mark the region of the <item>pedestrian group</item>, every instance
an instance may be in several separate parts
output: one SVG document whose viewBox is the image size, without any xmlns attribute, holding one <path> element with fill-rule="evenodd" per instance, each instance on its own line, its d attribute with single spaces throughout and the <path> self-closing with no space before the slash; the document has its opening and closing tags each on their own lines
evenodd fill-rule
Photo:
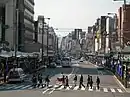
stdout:
<svg viewBox="0 0 130 97">
<path fill-rule="evenodd" d="M 33 74 L 32 80 L 33 84 L 33 87 L 36 88 L 36 85 L 38 87 L 42 86 L 43 89 L 43 79 L 42 74 L 38 74 L 38 77 L 36 77 L 36 74 Z M 62 84 L 64 87 L 65 88 L 69 87 L 70 89 L 69 85 L 69 81 L 68 76 L 63 75 L 63 72 L 62 75 Z M 87 87 L 90 87 L 92 90 L 93 85 L 93 81 L 92 76 L 88 75 L 87 80 Z M 82 73 L 79 80 L 79 88 L 81 88 L 83 86 L 85 89 L 85 85 L 83 84 L 84 80 Z M 47 75 L 45 79 L 45 86 L 48 87 L 49 87 L 49 81 L 50 83 L 49 75 Z M 75 87 L 77 85 L 77 81 L 78 81 L 77 75 L 75 75 L 73 79 Z M 97 85 L 97 89 L 99 89 L 100 79 L 97 75 L 96 83 Z"/>
</svg>

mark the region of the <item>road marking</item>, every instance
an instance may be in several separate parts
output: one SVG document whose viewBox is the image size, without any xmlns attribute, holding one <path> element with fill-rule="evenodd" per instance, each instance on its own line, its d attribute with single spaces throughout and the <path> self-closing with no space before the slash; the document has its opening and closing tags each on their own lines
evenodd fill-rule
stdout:
<svg viewBox="0 0 130 97">
<path fill-rule="evenodd" d="M 31 86 L 31 87 L 27 89 L 33 89 L 35 87 Z"/>
<path fill-rule="evenodd" d="M 49 88 L 47 89 L 41 93 L 45 94 L 48 90 L 51 90 Z"/>
<path fill-rule="evenodd" d="M 55 88 L 53 88 L 52 91 L 51 91 L 47 94 L 50 94 L 54 92 L 55 90 Z"/>
<path fill-rule="evenodd" d="M 74 86 L 69 86 L 71 90 L 71 88 Z"/>
<path fill-rule="evenodd" d="M 82 86 L 81 90 L 85 90 L 84 86 L 83 88 Z"/>
<path fill-rule="evenodd" d="M 116 89 L 121 93 L 122 93 L 124 92 L 120 89 Z"/>
<path fill-rule="evenodd" d="M 63 84 L 60 88 L 57 89 L 60 90 L 64 88 Z"/>
<path fill-rule="evenodd" d="M 76 88 L 75 86 L 73 90 L 78 90 L 79 86 L 76 86 Z"/>
<path fill-rule="evenodd" d="M 57 88 L 62 85 L 54 85 L 54 88 Z"/>
<path fill-rule="evenodd" d="M 130 92 L 128 91 L 127 91 L 123 84 L 119 81 L 115 75 L 114 76 L 114 77 L 117 82 L 118 83 L 119 83 L 122 88 L 127 92 Z"/>
<path fill-rule="evenodd" d="M 67 86 L 66 90 L 70 90 L 69 86 L 68 88 Z"/>
<path fill-rule="evenodd" d="M 113 88 L 109 89 L 112 91 L 110 92 L 116 92 Z"/>
<path fill-rule="evenodd" d="M 13 89 L 18 89 L 24 86 L 25 85 L 21 85 L 21 86 L 16 87 Z"/>
<path fill-rule="evenodd" d="M 28 85 L 22 88 L 20 89 L 25 89 L 31 86 L 32 85 Z"/>
<path fill-rule="evenodd" d="M 96 86 L 96 91 L 99 92 L 100 91 L 100 87 L 99 90 Z"/>
<path fill-rule="evenodd" d="M 104 92 L 108 92 L 107 88 L 103 88 Z"/>
<path fill-rule="evenodd" d="M 7 88 L 7 89 L 11 89 L 17 86 L 18 85 L 14 85 L 12 86 Z"/>
<path fill-rule="evenodd" d="M 91 90 L 91 87 L 89 87 L 88 91 L 93 91 L 93 86 Z"/>
</svg>

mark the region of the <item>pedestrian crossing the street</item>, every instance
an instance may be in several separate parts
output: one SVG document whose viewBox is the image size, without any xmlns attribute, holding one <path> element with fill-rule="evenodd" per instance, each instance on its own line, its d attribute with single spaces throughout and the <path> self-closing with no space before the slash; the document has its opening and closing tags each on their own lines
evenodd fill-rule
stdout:
<svg viewBox="0 0 130 97">
<path fill-rule="evenodd" d="M 120 93 L 124 93 L 125 91 L 123 89 L 117 88 L 112 88 L 100 87 L 100 89 L 96 89 L 98 88 L 95 86 L 91 87 L 93 88 L 87 87 L 83 87 L 79 88 L 78 84 L 77 86 L 73 85 L 68 86 L 70 87 L 65 87 L 62 85 L 49 85 L 49 87 L 48 88 L 44 86 L 42 88 L 42 86 L 34 88 L 33 87 L 31 84 L 26 85 L 28 84 L 23 85 L 25 84 L 19 84 L 21 85 L 17 84 L 8 84 L 10 85 L 0 86 L 0 91 L 16 90 L 27 90 L 25 89 L 29 90 L 36 89 L 40 89 L 44 91 L 45 92 L 49 90 L 58 91 L 66 90 L 67 91 L 72 90 L 77 91 L 75 90 L 80 91 L 78 90 L 84 91 L 88 91 L 92 92 L 93 91 L 100 92 L 109 93 L 107 92 L 118 93 L 116 92 Z"/>
</svg>

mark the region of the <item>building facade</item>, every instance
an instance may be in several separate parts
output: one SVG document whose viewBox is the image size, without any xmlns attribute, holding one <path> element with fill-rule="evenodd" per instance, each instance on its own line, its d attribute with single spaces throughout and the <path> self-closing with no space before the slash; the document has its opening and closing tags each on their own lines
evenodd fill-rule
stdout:
<svg viewBox="0 0 130 97">
<path fill-rule="evenodd" d="M 13 51 L 15 47 L 15 43 L 16 45 L 17 50 L 21 51 L 25 51 L 28 52 L 25 49 L 26 44 L 32 43 L 34 39 L 34 0 L 3 0 L 3 2 L 0 2 L 3 6 L 4 9 L 5 7 L 4 13 L 5 11 L 5 24 L 9 26 L 9 28 L 5 30 L 4 34 L 5 36 L 5 40 L 9 42 L 9 46 Z M 5 1 L 7 2 L 4 2 Z"/>
<path fill-rule="evenodd" d="M 123 4 L 123 6 L 119 8 L 118 13 L 118 37 L 119 35 L 118 39 L 120 42 L 120 44 L 122 48 L 125 47 L 130 40 L 130 33 L 129 35 L 130 31 L 130 4 L 127 4 L 125 7 Z"/>
</svg>

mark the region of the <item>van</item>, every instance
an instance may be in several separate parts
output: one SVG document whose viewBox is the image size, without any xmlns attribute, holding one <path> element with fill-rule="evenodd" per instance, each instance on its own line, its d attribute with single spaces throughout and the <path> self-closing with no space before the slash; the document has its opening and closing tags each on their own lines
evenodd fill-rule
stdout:
<svg viewBox="0 0 130 97">
<path fill-rule="evenodd" d="M 10 70 L 8 74 L 8 82 L 12 82 L 17 81 L 23 82 L 26 76 L 24 73 L 22 68 L 14 68 L 10 69 Z"/>
</svg>

